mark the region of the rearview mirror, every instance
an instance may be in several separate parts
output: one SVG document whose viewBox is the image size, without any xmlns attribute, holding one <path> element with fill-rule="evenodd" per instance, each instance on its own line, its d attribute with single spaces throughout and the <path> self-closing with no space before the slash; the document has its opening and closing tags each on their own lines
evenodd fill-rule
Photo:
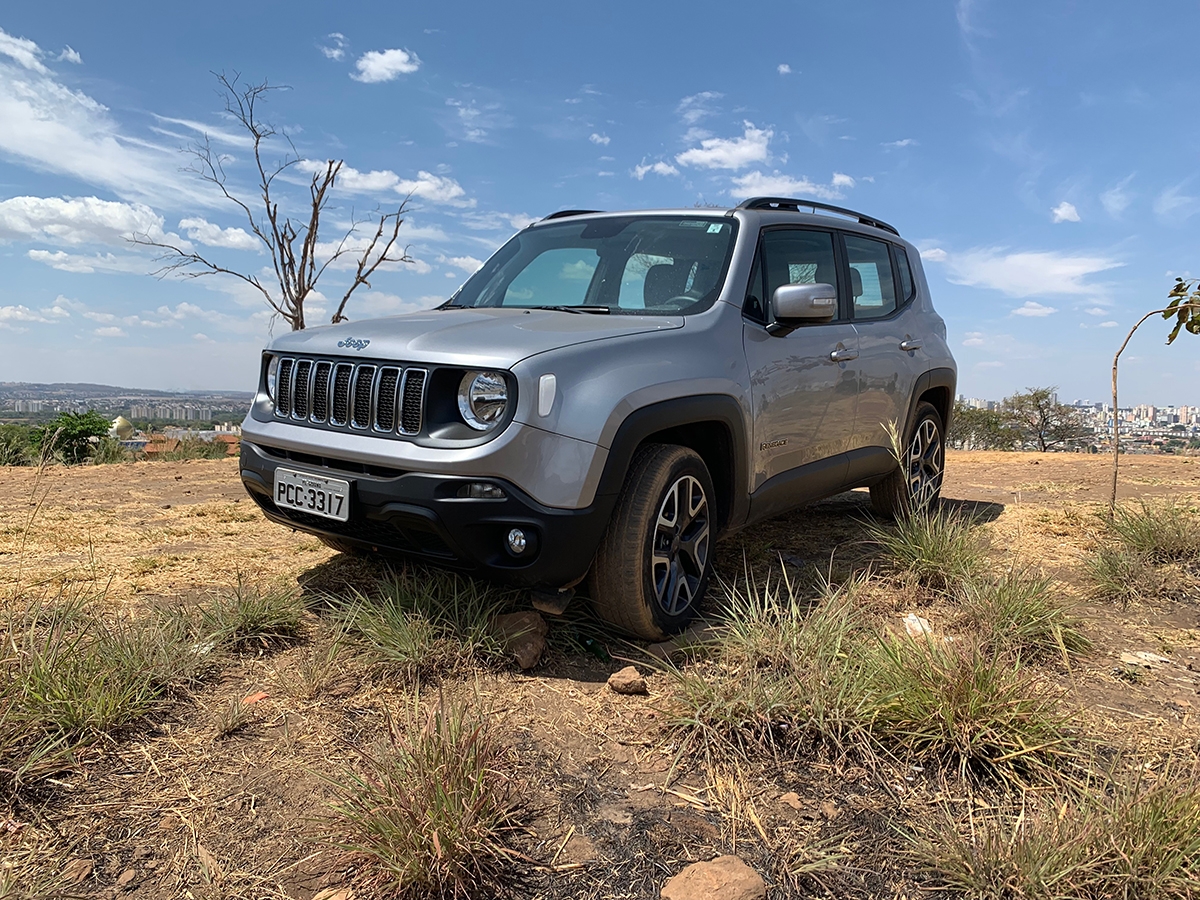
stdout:
<svg viewBox="0 0 1200 900">
<path fill-rule="evenodd" d="M 814 284 L 786 284 L 778 287 L 772 297 L 772 311 L 777 321 L 830 319 L 835 315 L 837 307 L 836 289 L 833 285 L 825 283 Z"/>
</svg>

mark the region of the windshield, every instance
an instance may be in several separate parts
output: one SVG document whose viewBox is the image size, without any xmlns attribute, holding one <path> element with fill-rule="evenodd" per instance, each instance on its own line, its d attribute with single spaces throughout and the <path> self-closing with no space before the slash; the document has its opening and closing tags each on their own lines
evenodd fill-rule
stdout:
<svg viewBox="0 0 1200 900">
<path fill-rule="evenodd" d="M 525 230 L 501 247 L 446 305 L 469 307 L 548 308 L 615 314 L 692 314 L 709 308 L 720 293 L 733 248 L 737 222 L 732 218 L 674 216 L 627 216 L 550 224 Z"/>
</svg>

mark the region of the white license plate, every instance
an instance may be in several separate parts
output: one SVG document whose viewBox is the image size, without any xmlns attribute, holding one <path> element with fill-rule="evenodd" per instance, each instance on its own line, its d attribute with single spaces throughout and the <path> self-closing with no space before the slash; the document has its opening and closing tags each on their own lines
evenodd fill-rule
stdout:
<svg viewBox="0 0 1200 900">
<path fill-rule="evenodd" d="M 344 522 L 349 519 L 349 495 L 350 483 L 346 481 L 283 468 L 276 468 L 274 478 L 274 497 L 276 506 Z"/>
</svg>

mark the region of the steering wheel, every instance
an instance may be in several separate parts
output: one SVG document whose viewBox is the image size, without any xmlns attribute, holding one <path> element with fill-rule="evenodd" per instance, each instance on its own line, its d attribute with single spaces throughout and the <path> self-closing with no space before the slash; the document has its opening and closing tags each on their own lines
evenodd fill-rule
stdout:
<svg viewBox="0 0 1200 900">
<path fill-rule="evenodd" d="M 684 294 L 671 297 L 663 303 L 654 307 L 654 309 L 671 310 L 680 310 L 695 304 L 699 298 L 694 297 Z"/>
</svg>

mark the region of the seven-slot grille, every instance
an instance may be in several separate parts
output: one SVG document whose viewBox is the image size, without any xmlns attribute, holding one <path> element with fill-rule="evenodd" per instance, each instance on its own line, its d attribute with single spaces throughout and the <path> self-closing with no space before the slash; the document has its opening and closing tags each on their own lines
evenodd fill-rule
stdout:
<svg viewBox="0 0 1200 900">
<path fill-rule="evenodd" d="M 278 364 L 276 417 L 293 421 L 344 428 L 348 430 L 416 436 L 422 429 L 424 418 L 426 369 L 420 368 L 283 357 Z"/>
</svg>

